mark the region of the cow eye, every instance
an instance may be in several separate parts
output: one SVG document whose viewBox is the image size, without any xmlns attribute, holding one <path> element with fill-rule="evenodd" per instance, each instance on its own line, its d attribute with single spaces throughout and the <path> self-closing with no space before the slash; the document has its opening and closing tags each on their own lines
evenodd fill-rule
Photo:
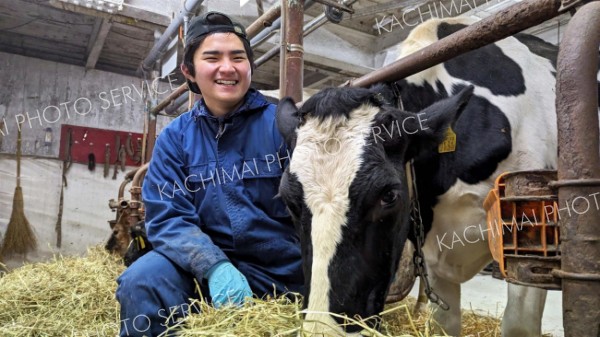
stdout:
<svg viewBox="0 0 600 337">
<path fill-rule="evenodd" d="M 396 190 L 389 190 L 382 196 L 381 201 L 380 201 L 382 206 L 389 206 L 393 204 L 398 198 L 399 192 Z"/>
</svg>

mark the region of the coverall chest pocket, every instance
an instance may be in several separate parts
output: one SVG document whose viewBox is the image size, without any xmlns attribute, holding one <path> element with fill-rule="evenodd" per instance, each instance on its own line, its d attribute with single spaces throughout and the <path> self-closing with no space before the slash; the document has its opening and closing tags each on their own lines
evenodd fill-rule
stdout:
<svg viewBox="0 0 600 337">
<path fill-rule="evenodd" d="M 285 206 L 280 198 L 276 198 L 278 192 L 280 181 L 282 174 L 282 169 L 277 161 L 273 162 L 266 159 L 258 158 L 246 161 L 248 167 L 252 167 L 252 171 L 246 170 L 243 175 L 244 193 L 249 197 L 253 204 L 264 210 L 271 218 L 287 217 L 288 215 Z"/>
<path fill-rule="evenodd" d="M 200 205 L 208 191 L 214 188 L 218 182 L 218 178 L 215 169 L 216 165 L 213 161 L 212 163 L 203 164 L 188 166 L 187 168 L 188 174 L 184 182 L 184 187 L 187 193 L 190 193 L 193 197 L 196 206 Z"/>
</svg>

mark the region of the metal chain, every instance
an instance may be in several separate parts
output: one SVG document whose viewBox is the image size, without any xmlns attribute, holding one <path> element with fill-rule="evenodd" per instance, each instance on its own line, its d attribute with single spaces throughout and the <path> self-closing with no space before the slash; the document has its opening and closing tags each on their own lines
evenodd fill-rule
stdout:
<svg viewBox="0 0 600 337">
<path fill-rule="evenodd" d="M 424 256 L 422 249 L 425 240 L 424 227 L 421 215 L 416 183 L 416 176 L 413 162 L 411 161 L 409 166 L 411 171 L 411 182 L 413 190 L 413 197 L 411 203 L 411 213 L 410 218 L 416 242 L 415 252 L 413 257 L 413 261 L 416 273 L 425 284 L 425 292 L 429 300 L 437 305 L 444 310 L 449 310 L 449 305 L 438 296 L 429 283 Z"/>
</svg>

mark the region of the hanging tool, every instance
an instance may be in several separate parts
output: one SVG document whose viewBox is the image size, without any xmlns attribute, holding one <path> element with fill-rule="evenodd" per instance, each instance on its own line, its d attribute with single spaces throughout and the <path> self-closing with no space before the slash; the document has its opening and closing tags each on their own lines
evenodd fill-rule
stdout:
<svg viewBox="0 0 600 337">
<path fill-rule="evenodd" d="M 129 132 L 126 138 L 126 146 L 127 156 L 128 154 L 130 158 L 134 159 L 134 153 L 132 141 L 132 134 L 130 133 Z"/>
<path fill-rule="evenodd" d="M 94 171 L 95 169 L 95 154 L 93 153 L 89 153 L 88 156 L 88 167 L 89 171 Z"/>
<path fill-rule="evenodd" d="M 62 174 L 61 192 L 59 200 L 59 209 L 57 217 L 57 221 L 55 225 L 56 239 L 56 245 L 59 249 L 62 244 L 62 221 L 64 198 L 64 188 L 68 186 L 67 177 L 67 173 L 72 164 L 72 155 L 73 135 L 73 131 L 70 127 L 67 132 L 66 146 L 65 151 L 65 160 L 63 161 Z M 87 130 L 86 133 L 87 136 Z"/>
<path fill-rule="evenodd" d="M 137 138 L 137 147 L 135 151 L 135 154 L 132 159 L 133 159 L 136 164 L 141 164 L 142 156 L 142 140 L 141 138 Z"/>
<path fill-rule="evenodd" d="M 119 164 L 118 160 L 117 160 L 114 165 L 114 167 L 112 179 L 115 180 L 117 179 Z M 118 157 L 118 152 L 117 154 L 117 159 Z"/>
<path fill-rule="evenodd" d="M 121 171 L 125 171 L 126 167 L 126 147 L 125 145 L 121 145 L 121 146 L 118 153 L 118 162 L 120 163 Z"/>
<path fill-rule="evenodd" d="M 104 178 L 108 177 L 110 166 L 110 146 L 107 142 L 105 146 L 104 166 Z"/>
</svg>

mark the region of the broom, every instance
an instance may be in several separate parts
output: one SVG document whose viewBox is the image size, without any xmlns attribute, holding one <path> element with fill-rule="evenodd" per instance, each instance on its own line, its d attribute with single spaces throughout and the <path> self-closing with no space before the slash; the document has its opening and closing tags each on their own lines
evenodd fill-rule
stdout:
<svg viewBox="0 0 600 337">
<path fill-rule="evenodd" d="M 25 254 L 35 249 L 37 245 L 37 240 L 29 222 L 25 216 L 24 209 L 23 193 L 20 185 L 21 153 L 21 122 L 18 125 L 17 150 L 17 167 L 16 186 L 13 201 L 13 206 L 10 220 L 8 224 L 3 243 L 0 249 L 0 257 L 9 257 L 14 254 Z"/>
</svg>

